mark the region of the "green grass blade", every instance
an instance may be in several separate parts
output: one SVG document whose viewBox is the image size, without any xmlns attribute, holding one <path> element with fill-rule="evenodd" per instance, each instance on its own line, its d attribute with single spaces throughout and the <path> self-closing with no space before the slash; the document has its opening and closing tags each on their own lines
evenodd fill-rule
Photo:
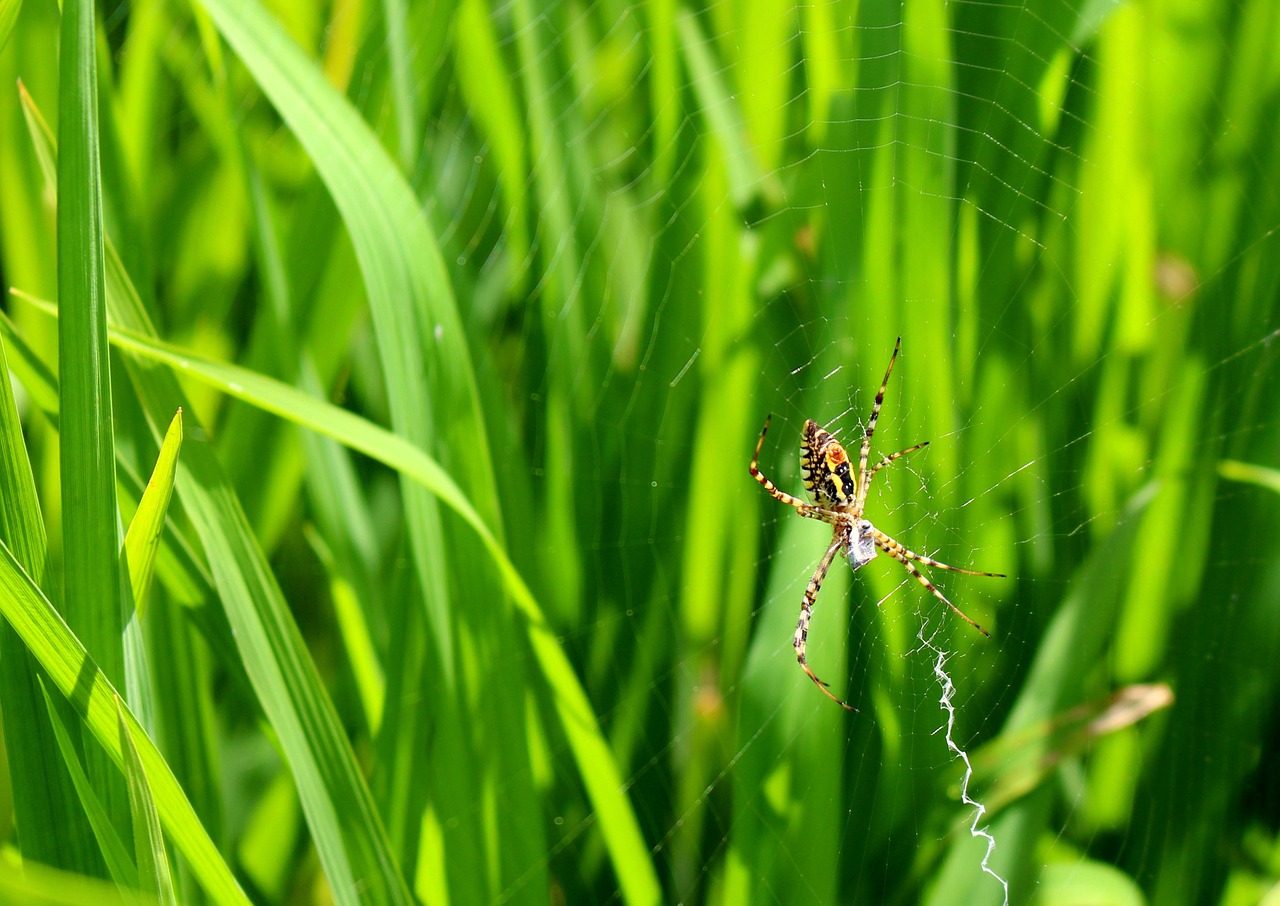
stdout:
<svg viewBox="0 0 1280 906">
<path fill-rule="evenodd" d="M 243 0 L 209 0 L 204 6 L 309 153 L 343 215 L 359 260 L 369 297 L 396 432 L 417 446 L 439 451 L 440 459 L 469 493 L 477 511 L 498 531 L 497 489 L 466 340 L 440 253 L 416 198 L 370 130 L 257 4 Z M 656 899 L 659 888 L 651 857 L 595 717 L 553 632 L 541 625 L 542 613 L 527 590 L 512 600 L 528 617 L 539 664 L 556 691 L 558 713 L 601 822 L 602 833 L 627 895 L 639 902 Z M 405 482 L 403 495 L 415 563 L 426 600 L 441 671 L 450 683 L 456 674 L 450 631 L 457 617 L 439 564 L 445 553 L 434 499 L 414 483 Z M 508 584 L 524 585 L 512 572 L 502 574 Z M 486 710 L 477 719 L 493 720 Z"/>
<path fill-rule="evenodd" d="M 397 153 L 402 167 L 411 167 L 421 140 L 421 129 L 416 108 L 416 100 L 411 63 L 413 52 L 408 44 L 411 31 L 407 26 L 407 0 L 382 0 L 386 47 L 388 53 L 391 78 L 391 96 L 395 112 Z"/>
<path fill-rule="evenodd" d="M 121 703 L 117 698 L 116 703 L 119 736 L 124 771 L 129 792 L 134 834 L 135 854 L 142 889 L 154 894 L 161 903 L 175 905 L 177 901 L 157 809 L 144 767 Z"/>
<path fill-rule="evenodd" d="M 56 867 L 85 871 L 98 865 L 89 829 L 70 778 L 62 767 L 52 729 L 41 704 L 39 686 L 40 666 L 7 622 L 0 629 L 0 713 L 7 742 L 6 753 L 20 846 L 24 857 Z M 46 538 L 33 476 L 14 399 L 4 338 L 0 335 L 0 542 L 9 547 L 26 572 L 40 582 L 45 575 Z"/>
<path fill-rule="evenodd" d="M 333 599 L 335 616 L 367 723 L 372 736 L 376 737 L 381 724 L 386 687 L 385 673 L 372 639 L 366 616 L 362 608 L 359 594 L 339 571 L 334 555 L 318 532 L 308 532 L 307 537 L 318 558 L 329 574 L 330 593 Z"/>
<path fill-rule="evenodd" d="M 261 551 L 257 546 L 238 503 L 222 476 L 210 449 L 191 445 L 179 466 L 179 491 L 201 538 L 249 676 L 286 753 L 328 879 L 338 902 L 410 902 L 347 738 Z M 168 402 L 150 402 L 151 418 Z"/>
<path fill-rule="evenodd" d="M 179 488 L 214 568 L 213 579 L 225 602 L 243 664 L 269 718 L 279 722 L 279 733 L 305 805 L 312 805 L 320 816 L 312 825 L 319 848 L 331 850 L 330 880 L 337 888 L 355 892 L 343 835 L 353 835 L 357 847 L 381 832 L 352 754 L 325 693 L 265 563 L 207 445 L 188 445 L 189 471 L 179 463 Z M 159 399 L 151 402 L 152 415 L 175 410 L 181 398 L 174 382 L 147 388 Z M 403 884 L 388 857 L 382 870 L 393 886 Z M 334 798 L 343 803 L 341 810 L 333 805 Z M 373 875 L 365 872 L 366 885 Z M 363 894 L 373 896 L 367 885 Z"/>
<path fill-rule="evenodd" d="M 350 231 L 368 291 L 395 428 L 411 441 L 427 450 L 436 448 L 437 422 L 450 433 L 465 432 L 474 458 L 470 468 L 491 472 L 464 337 L 443 263 L 415 197 L 370 129 L 259 5 L 246 0 L 211 0 L 204 5 L 224 37 L 239 54 L 312 157 Z M 456 674 L 450 594 L 438 565 L 445 556 L 434 502 L 418 488 L 406 485 L 404 502 L 414 556 L 443 673 L 452 686 Z M 438 335 L 440 348 L 427 352 L 425 336 Z M 447 422 L 432 413 L 450 413 Z"/>
<path fill-rule="evenodd" d="M 554 696 L 556 709 L 600 818 L 626 867 L 639 894 L 653 893 L 653 898 L 641 897 L 640 903 L 657 900 L 656 879 L 631 807 L 625 795 L 621 774 L 578 677 L 543 610 L 501 545 L 448 473 L 426 453 L 394 434 L 347 411 L 259 374 L 224 363 L 213 362 L 155 340 L 113 327 L 111 336 L 122 348 L 218 386 L 222 390 L 328 436 L 411 477 L 460 515 L 477 533 L 500 570 L 503 583 L 524 616 L 527 634 L 545 679 Z"/>
<path fill-rule="evenodd" d="M 46 555 L 46 537 L 30 463 L 25 446 L 21 425 L 13 394 L 5 341 L 0 334 L 0 538 L 14 553 L 17 560 L 38 580 L 43 577 Z"/>
<path fill-rule="evenodd" d="M 6 547 L 0 545 L 0 611 L 47 672 L 52 683 L 63 693 L 115 765 L 122 763 L 117 724 L 117 692 L 41 591 L 37 588 Z M 178 850 L 185 856 L 210 898 L 217 903 L 245 903 L 249 902 L 195 814 L 164 759 L 126 709 L 126 719 L 152 783 L 161 820 Z"/>
<path fill-rule="evenodd" d="M 182 443 L 182 414 L 179 408 L 168 428 L 155 467 L 127 532 L 125 542 L 134 601 L 140 618 L 144 615 L 168 505 L 172 494 L 178 454 Z"/>
<path fill-rule="evenodd" d="M 492 470 L 465 337 L 445 268 L 416 197 L 372 132 L 279 26 L 255 2 L 207 3 L 205 8 L 302 143 L 335 202 L 350 235 L 368 295 L 392 423 L 402 438 L 445 459 L 454 450 L 453 471 L 487 511 L 491 526 L 497 524 Z M 494 762 L 480 762 L 483 771 L 470 770 L 486 730 L 496 740 L 517 723 L 513 700 L 467 715 L 455 699 L 466 699 L 471 691 L 460 682 L 459 647 L 477 657 L 481 647 L 464 648 L 467 632 L 459 627 L 471 618 L 458 600 L 464 594 L 506 605 L 488 574 L 463 567 L 473 552 L 456 551 L 436 499 L 416 484 L 401 478 L 401 501 L 408 528 L 407 537 L 420 593 L 409 600 L 423 603 L 434 656 L 421 662 L 430 683 L 442 676 L 446 693 L 432 706 L 442 757 L 430 770 L 433 777 L 452 777 L 450 784 L 437 786 L 444 811 L 459 821 L 459 831 L 450 842 L 450 884 L 464 900 L 492 896 L 508 882 L 492 883 L 479 866 L 484 841 L 504 841 L 504 852 L 529 838 L 496 830 L 512 811 L 529 812 L 514 805 L 479 822 L 467 821 L 486 784 L 501 781 Z M 474 591 L 453 581 L 450 572 L 490 585 L 493 590 Z M 468 669 L 491 675 L 496 667 L 479 663 Z"/>
<path fill-rule="evenodd" d="M 725 82 L 725 75 L 710 51 L 711 43 L 703 32 L 699 20 L 691 11 L 683 10 L 676 15 L 676 25 L 685 62 L 692 74 L 691 84 L 699 94 L 699 106 L 706 121 L 708 131 L 715 136 L 721 147 L 719 162 L 725 167 L 728 177 L 728 193 L 737 209 L 745 208 L 760 190 L 761 176 L 741 133 L 742 117 L 732 90 Z"/>
<path fill-rule="evenodd" d="M 1280 469 L 1271 468 L 1261 465 L 1233 460 L 1224 460 L 1218 463 L 1218 473 L 1226 479 L 1254 485 L 1280 493 Z"/>
<path fill-rule="evenodd" d="M 178 530 L 172 522 L 165 522 L 158 558 L 158 570 L 168 590 L 180 604 L 189 605 L 213 598 L 212 580 L 203 564 L 199 562 L 193 545 L 184 533 Z M 36 353 L 17 333 L 11 320 L 0 311 L 0 339 L 9 344 L 14 354 L 11 366 L 37 406 L 56 428 L 59 420 L 57 378 L 44 364 Z M 142 480 L 126 462 L 118 461 L 120 493 L 139 501 L 146 490 Z M 217 648 L 220 643 L 224 651 L 234 650 L 229 643 L 229 633 L 221 633 L 227 636 L 225 644 L 209 639 Z M 22 557 L 18 557 L 20 562 L 27 566 Z M 51 305 L 46 311 L 55 312 Z"/>
<path fill-rule="evenodd" d="M 0 52 L 5 48 L 22 5 L 22 0 L 0 0 Z"/>
<path fill-rule="evenodd" d="M 55 151 L 56 139 L 46 119 L 42 116 L 33 99 L 23 84 L 18 82 L 19 97 L 24 119 L 41 172 L 49 185 L 57 185 L 57 164 Z"/>
<path fill-rule="evenodd" d="M 301 426 L 310 428 L 409 476 L 461 516 L 491 547 L 498 548 L 493 532 L 449 473 L 432 457 L 400 436 L 353 413 L 266 376 L 228 363 L 217 362 L 177 347 L 114 327 L 109 335 L 120 348 L 145 358 L 164 363 L 177 373 L 192 377 Z"/>
<path fill-rule="evenodd" d="M 506 71 L 498 42 L 489 19 L 488 6 L 481 0 L 464 0 L 457 7 L 458 83 L 481 127 L 490 138 L 509 216 L 506 237 L 509 244 L 507 253 L 514 267 L 526 260 L 529 254 L 529 242 L 526 225 L 528 214 L 525 133 L 510 73 Z"/>
<path fill-rule="evenodd" d="M 116 884 L 130 890 L 139 889 L 137 870 L 129 852 L 111 822 L 110 817 L 95 792 L 82 766 L 68 727 L 43 682 L 41 689 L 63 762 L 66 766 L 74 784 L 85 814 L 88 819 L 110 875 Z"/>
<path fill-rule="evenodd" d="M 344 732 L 235 495 L 211 450 L 205 445 L 193 445 L 179 468 L 179 487 L 189 515 L 200 536 L 246 672 L 285 750 L 328 879 L 339 902 L 409 902 L 409 895 Z M 151 322 L 117 255 L 108 248 L 107 288 L 114 317 L 138 331 L 152 333 Z M 150 374 L 135 375 L 135 385 L 153 429 L 183 404 L 183 397 L 175 381 Z"/>
<path fill-rule="evenodd" d="M 53 869 L 38 863 L 25 863 L 19 871 L 17 866 L 0 867 L 0 902 L 25 904 L 23 906 L 81 906 L 90 902 L 96 906 L 149 906 L 156 901 L 137 891 L 124 891 L 113 884 L 96 878 Z"/>
<path fill-rule="evenodd" d="M 70 0 L 64 5 L 60 52 L 60 79 L 57 237 L 60 309 L 59 350 L 61 401 L 61 468 L 64 523 L 64 607 L 68 621 L 115 685 L 120 686 L 125 676 L 123 642 L 125 612 L 121 602 L 120 527 L 116 498 L 112 405 L 108 357 L 95 55 L 94 5 L 86 0 Z M 126 826 L 128 811 L 123 784 L 99 751 L 90 747 L 86 753 L 87 771 L 118 829 Z"/>
<path fill-rule="evenodd" d="M 434 458 L 401 437 L 353 413 L 262 374 L 227 363 L 214 361 L 184 349 L 124 329 L 112 327 L 109 334 L 112 341 L 121 348 L 144 358 L 164 363 L 180 374 L 188 375 L 274 414 L 336 440 L 412 478 L 461 516 L 501 559 L 499 565 L 514 572 L 514 567 L 501 553 L 494 534 L 453 479 Z M 58 312 L 46 302 L 23 297 L 49 314 L 56 316 Z"/>
</svg>

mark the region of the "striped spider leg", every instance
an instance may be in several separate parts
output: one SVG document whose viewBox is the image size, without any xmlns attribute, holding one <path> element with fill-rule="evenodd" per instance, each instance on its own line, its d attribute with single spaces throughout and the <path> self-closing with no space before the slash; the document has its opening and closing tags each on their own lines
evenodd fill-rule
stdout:
<svg viewBox="0 0 1280 906">
<path fill-rule="evenodd" d="M 828 684 L 818 678 L 807 663 L 806 650 L 809 626 L 819 590 L 837 554 L 843 554 L 855 571 L 877 556 L 878 549 L 897 561 L 930 593 L 985 636 L 991 635 L 950 601 L 916 566 L 936 568 L 968 575 L 998 577 L 1004 575 L 956 567 L 916 553 L 874 527 L 863 515 L 869 487 L 875 474 L 898 459 L 927 445 L 927 441 L 883 457 L 868 469 L 871 444 L 892 369 L 902 344 L 899 337 L 866 425 L 859 454 L 858 472 L 853 475 L 850 457 L 838 440 L 815 422 L 807 419 L 802 432 L 800 453 L 802 477 L 809 502 L 783 492 L 758 469 L 758 460 L 772 416 L 767 417 L 749 467 L 750 474 L 776 499 L 794 508 L 800 515 L 833 525 L 833 537 L 806 588 L 792 644 L 800 667 L 822 692 L 847 710 L 857 710 L 828 690 Z"/>
</svg>

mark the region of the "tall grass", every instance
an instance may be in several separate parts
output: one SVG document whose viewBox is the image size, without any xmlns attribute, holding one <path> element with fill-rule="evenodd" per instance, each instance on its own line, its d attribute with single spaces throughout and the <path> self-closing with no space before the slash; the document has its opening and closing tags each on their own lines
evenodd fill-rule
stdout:
<svg viewBox="0 0 1280 906">
<path fill-rule="evenodd" d="M 0 697 L 8 780 L 4 897 L 49 903 L 141 891 L 161 902 L 1002 902 L 1026 903 L 1257 903 L 1279 880 L 1280 795 L 1267 769 L 1280 650 L 1279 147 L 1275 0 L 1191 9 L 1130 5 L 648 3 L 295 5 L 206 0 L 194 7 L 67 2 L 1 8 L 0 168 L 0 354 Z M 796 668 L 790 643 L 804 587 L 830 535 L 766 496 L 745 469 L 767 413 L 775 413 L 760 465 L 784 489 L 798 492 L 797 435 L 811 417 L 856 445 L 896 336 L 904 337 L 875 439 L 877 455 L 932 441 L 876 479 L 868 518 L 915 550 L 1010 579 L 932 576 L 993 638 L 973 633 L 892 562 L 831 569 L 814 612 L 809 661 L 859 713 L 837 709 Z"/>
</svg>

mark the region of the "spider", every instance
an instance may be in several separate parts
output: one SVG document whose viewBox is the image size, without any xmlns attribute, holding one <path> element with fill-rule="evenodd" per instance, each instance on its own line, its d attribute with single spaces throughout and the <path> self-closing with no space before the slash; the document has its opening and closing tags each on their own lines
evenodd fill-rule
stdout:
<svg viewBox="0 0 1280 906">
<path fill-rule="evenodd" d="M 772 415 L 767 417 L 749 467 L 750 474 L 776 499 L 795 508 L 800 515 L 833 525 L 834 536 L 806 588 L 792 645 L 801 668 L 823 693 L 847 710 L 857 710 L 833 694 L 806 663 L 806 646 L 812 610 L 822 583 L 837 553 L 843 553 L 855 571 L 877 557 L 877 547 L 902 564 L 928 591 L 987 638 L 991 634 L 949 601 L 915 564 L 976 576 L 1005 577 L 1001 574 L 958 568 L 916 553 L 879 530 L 864 518 L 864 508 L 871 480 L 877 472 L 902 457 L 928 445 L 928 440 L 886 456 L 868 470 L 870 447 L 888 383 L 901 343 L 899 336 L 862 438 L 856 479 L 852 472 L 850 457 L 837 439 L 811 419 L 805 422 L 801 438 L 801 471 L 809 503 L 782 491 L 758 469 L 758 460 Z"/>
</svg>

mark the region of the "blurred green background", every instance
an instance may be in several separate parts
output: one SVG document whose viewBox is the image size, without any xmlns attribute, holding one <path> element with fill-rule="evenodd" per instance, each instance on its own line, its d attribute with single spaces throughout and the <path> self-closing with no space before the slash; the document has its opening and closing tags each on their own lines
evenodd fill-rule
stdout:
<svg viewBox="0 0 1280 906">
<path fill-rule="evenodd" d="M 695 7 L 662 0 L 106 3 L 0 3 L 0 337 L 7 366 L 0 394 L 0 696 L 5 754 L 0 897 L 23 902 L 103 901 L 134 888 L 176 902 L 1180 904 L 1280 902 L 1280 790 L 1269 756 L 1280 734 L 1280 55 L 1280 2 L 728 2 Z M 817 599 L 809 663 L 860 711 L 846 714 L 812 688 L 790 650 L 801 596 L 830 532 L 769 498 L 746 472 L 765 415 L 774 413 L 759 465 L 782 489 L 799 494 L 798 432 L 811 417 L 855 447 L 897 336 L 904 337 L 875 439 L 876 455 L 932 441 L 876 478 L 867 518 L 917 552 L 1011 578 L 932 577 L 992 638 L 976 634 L 884 556 L 856 574 L 837 562 Z"/>
</svg>

